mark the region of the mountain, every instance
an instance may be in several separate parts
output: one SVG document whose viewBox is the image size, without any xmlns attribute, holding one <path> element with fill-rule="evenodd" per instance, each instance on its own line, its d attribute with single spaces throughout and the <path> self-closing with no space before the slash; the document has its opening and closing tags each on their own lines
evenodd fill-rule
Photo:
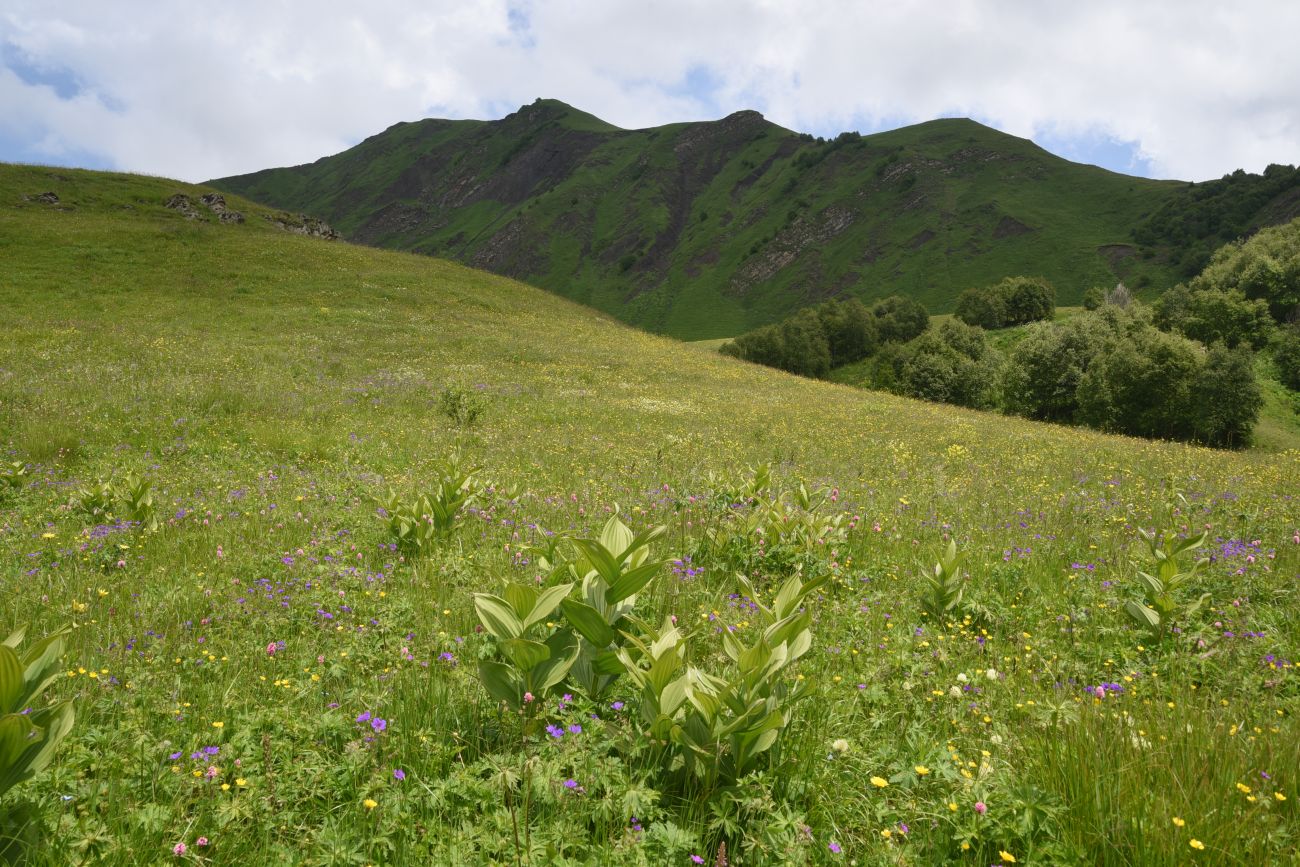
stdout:
<svg viewBox="0 0 1300 867">
<path fill-rule="evenodd" d="M 1135 226 L 1189 197 L 1189 184 L 1134 178 L 1061 159 L 1028 142 L 964 119 L 943 119 L 869 136 L 847 133 L 827 142 L 771 124 L 755 111 L 741 111 L 718 120 L 626 131 L 555 100 L 540 100 L 496 121 L 430 119 L 396 125 L 348 150 L 306 165 L 219 179 L 211 185 L 266 203 L 318 215 L 357 242 L 442 256 L 532 283 L 647 329 L 691 340 L 733 335 L 830 296 L 849 293 L 867 300 L 895 293 L 910 294 L 937 312 L 949 310 L 962 289 L 1021 273 L 1045 276 L 1057 286 L 1060 304 L 1073 304 L 1093 285 L 1165 286 L 1175 281 L 1182 254 L 1165 235 L 1153 233 L 1142 248 L 1132 238 Z"/>
</svg>

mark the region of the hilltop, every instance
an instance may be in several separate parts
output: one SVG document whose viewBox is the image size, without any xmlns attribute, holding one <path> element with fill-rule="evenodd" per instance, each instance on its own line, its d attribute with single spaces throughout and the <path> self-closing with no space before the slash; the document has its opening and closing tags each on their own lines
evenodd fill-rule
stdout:
<svg viewBox="0 0 1300 867">
<path fill-rule="evenodd" d="M 1093 285 L 1163 288 L 1178 279 L 1205 215 L 1189 229 L 1180 209 L 1191 195 L 1187 184 L 1130 177 L 1061 159 L 1028 142 L 964 119 L 943 119 L 869 136 L 847 133 L 827 142 L 777 126 L 750 110 L 717 120 L 624 131 L 556 100 L 539 100 L 497 121 L 430 119 L 396 125 L 344 152 L 306 165 L 220 179 L 212 185 L 263 202 L 321 216 L 357 242 L 446 257 L 546 288 L 646 329 L 690 340 L 732 336 L 830 296 L 850 294 L 869 300 L 896 293 L 911 295 L 934 312 L 948 311 L 962 289 L 1021 273 L 1045 276 L 1057 286 L 1060 304 L 1074 304 Z M 1242 222 L 1280 220 L 1300 206 L 1288 192 L 1300 184 L 1288 174 L 1283 189 L 1250 204 Z M 1160 222 L 1135 242 L 1133 230 L 1158 213 Z"/>
</svg>

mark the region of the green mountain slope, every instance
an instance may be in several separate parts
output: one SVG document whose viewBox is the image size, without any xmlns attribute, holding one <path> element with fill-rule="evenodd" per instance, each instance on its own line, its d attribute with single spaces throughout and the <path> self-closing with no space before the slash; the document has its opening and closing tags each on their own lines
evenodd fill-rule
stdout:
<svg viewBox="0 0 1300 867">
<path fill-rule="evenodd" d="M 694 340 L 735 334 L 833 294 L 852 293 L 868 300 L 897 292 L 909 293 L 936 311 L 948 310 L 961 289 L 1016 273 L 1043 274 L 1059 287 L 1062 303 L 1075 303 L 1088 286 L 1171 281 L 1164 255 L 1143 258 L 1129 240 L 1132 227 L 1180 194 L 1181 184 L 1132 178 L 1057 158 L 1031 143 L 962 119 L 939 120 L 867 137 L 847 134 L 825 142 L 778 127 L 754 112 L 739 112 L 721 120 L 623 131 L 556 101 L 542 99 L 496 122 L 431 120 L 397 125 L 345 152 L 307 165 L 221 179 L 213 185 L 254 199 L 319 215 L 362 243 L 446 256 L 541 286 L 652 330 Z"/>
</svg>

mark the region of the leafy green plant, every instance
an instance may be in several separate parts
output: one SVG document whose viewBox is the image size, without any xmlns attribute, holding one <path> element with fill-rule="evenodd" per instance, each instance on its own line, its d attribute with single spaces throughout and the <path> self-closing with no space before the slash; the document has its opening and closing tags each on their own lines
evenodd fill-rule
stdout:
<svg viewBox="0 0 1300 867">
<path fill-rule="evenodd" d="M 409 500 L 404 500 L 390 489 L 386 498 L 377 500 L 382 512 L 380 519 L 386 522 L 390 537 L 404 555 L 414 556 L 426 553 L 435 545 L 451 536 L 461 511 L 478 495 L 479 486 L 476 480 L 477 467 L 462 469 L 459 454 L 453 454 L 444 464 L 435 483 L 429 491 L 417 495 Z"/>
<path fill-rule="evenodd" d="M 25 483 L 27 476 L 27 467 L 22 461 L 15 461 L 0 465 L 0 494 L 18 489 Z"/>
<path fill-rule="evenodd" d="M 1208 535 L 1204 532 L 1181 539 L 1175 532 L 1151 531 L 1139 528 L 1139 533 L 1146 544 L 1150 560 L 1154 565 L 1153 572 L 1138 571 L 1136 577 L 1144 595 L 1142 601 L 1131 599 L 1126 602 L 1125 610 L 1131 619 L 1157 639 L 1165 638 L 1176 625 L 1185 623 L 1194 617 L 1209 599 L 1209 593 L 1204 593 L 1195 599 L 1185 598 L 1186 589 L 1209 559 L 1204 558 L 1197 560 L 1187 569 L 1180 560 L 1181 556 L 1203 546 Z"/>
<path fill-rule="evenodd" d="M 139 523 L 144 529 L 155 530 L 158 526 L 151 481 L 135 473 L 127 473 L 121 479 L 97 480 L 78 489 L 71 504 L 75 510 L 96 521 L 109 522 L 116 520 L 125 520 Z"/>
<path fill-rule="evenodd" d="M 441 414 L 450 420 L 455 426 L 463 428 L 473 427 L 487 410 L 487 401 L 483 396 L 468 388 L 454 384 L 443 389 L 438 398 L 438 408 Z"/>
<path fill-rule="evenodd" d="M 965 612 L 963 599 L 968 579 L 961 567 L 967 555 L 957 552 L 955 540 L 950 540 L 945 552 L 931 569 L 921 570 L 925 583 L 920 602 L 922 610 L 935 623 L 941 626 L 946 622 L 960 619 Z"/>
<path fill-rule="evenodd" d="M 573 588 L 572 584 L 556 585 L 539 590 L 524 584 L 509 584 L 504 591 L 504 597 L 485 593 L 474 593 L 475 611 L 484 629 L 494 640 L 500 660 L 482 660 L 479 665 L 480 680 L 491 696 L 518 711 L 562 682 L 578 657 L 579 649 L 578 641 L 570 630 L 560 629 L 539 641 L 546 621 Z"/>
<path fill-rule="evenodd" d="M 51 762 L 55 750 L 70 730 L 74 721 L 74 710 L 70 700 L 34 710 L 31 703 L 60 676 L 60 663 L 64 648 L 64 640 L 70 629 L 66 627 L 47 636 L 19 652 L 26 630 L 24 626 L 10 634 L 0 646 L 0 795 L 43 770 Z"/>
<path fill-rule="evenodd" d="M 667 531 L 664 526 L 655 526 L 635 534 L 617 518 L 617 506 L 596 539 L 571 539 L 581 557 L 569 566 L 573 574 L 581 576 L 580 599 L 563 599 L 561 606 L 565 617 L 579 635 L 581 650 L 572 672 L 575 683 L 592 698 L 602 695 L 623 671 L 616 653 L 625 640 L 619 626 L 635 607 L 636 596 L 660 571 L 667 561 L 650 559 L 650 545 Z"/>
<path fill-rule="evenodd" d="M 643 628 L 643 636 L 627 634 L 628 646 L 617 651 L 626 671 L 640 689 L 640 715 L 649 739 L 673 751 L 668 767 L 680 766 L 707 789 L 735 784 L 740 778 L 762 767 L 763 759 L 778 743 L 781 734 L 792 718 L 792 707 L 805 693 L 805 688 L 785 676 L 793 664 L 811 648 L 811 614 L 801 609 L 807 596 L 826 582 L 826 575 L 805 583 L 796 574 L 785 581 L 769 608 L 757 601 L 757 592 L 742 575 L 741 585 L 755 602 L 756 618 L 765 626 L 755 640 L 747 646 L 730 632 L 723 631 L 723 648 L 732 665 L 723 674 L 712 674 L 686 663 L 686 637 L 668 620 L 656 631 Z"/>
</svg>

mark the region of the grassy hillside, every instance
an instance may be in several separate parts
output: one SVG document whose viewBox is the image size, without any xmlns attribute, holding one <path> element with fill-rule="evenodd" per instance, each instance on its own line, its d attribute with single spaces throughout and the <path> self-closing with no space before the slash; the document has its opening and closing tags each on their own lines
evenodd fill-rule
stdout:
<svg viewBox="0 0 1300 867">
<path fill-rule="evenodd" d="M 349 238 L 370 244 L 445 256 L 530 282 L 648 329 L 690 340 L 737 334 L 831 295 L 850 292 L 868 300 L 897 292 L 913 295 L 936 312 L 950 309 L 961 289 L 1021 273 L 1042 274 L 1058 285 L 1062 302 L 1074 303 L 1090 285 L 1172 283 L 1164 252 L 1140 254 L 1129 233 L 1145 217 L 1185 193 L 1181 184 L 1133 178 L 1062 160 L 1028 142 L 963 119 L 940 120 L 866 137 L 849 134 L 825 142 L 778 127 L 751 110 L 706 123 L 686 123 L 642 130 L 619 130 L 555 100 L 541 100 L 495 122 L 430 120 L 399 124 L 343 153 L 295 168 L 273 169 L 212 182 L 217 186 L 265 202 L 316 214 L 338 225 Z"/>
<path fill-rule="evenodd" d="M 29 622 L 32 637 L 76 623 L 52 698 L 74 698 L 77 720 L 50 769 L 4 795 L 0 815 L 25 804 L 45 830 L 35 863 L 677 864 L 714 863 L 722 843 L 732 864 L 1062 863 L 1169 865 L 1291 863 L 1297 856 L 1300 681 L 1299 528 L 1300 455 L 1228 454 L 1066 430 L 794 378 L 631 329 L 543 291 L 448 262 L 294 235 L 258 218 L 255 205 L 229 197 L 244 224 L 189 219 L 161 204 L 174 193 L 204 190 L 161 179 L 0 165 L 0 457 L 28 471 L 0 496 L 0 575 L 7 597 L 0 629 Z M 635 530 L 666 524 L 653 555 L 670 560 L 635 600 L 636 616 L 653 625 L 672 615 L 689 635 L 691 665 L 725 676 L 723 632 L 753 642 L 764 615 L 734 576 L 744 571 L 766 605 L 791 574 L 830 578 L 805 604 L 813 641 L 807 655 L 773 679 L 806 691 L 756 773 L 726 787 L 682 776 L 670 749 L 648 739 L 641 715 L 649 700 L 625 676 L 598 700 L 567 684 L 518 713 L 503 712 L 478 681 L 477 662 L 494 654 L 470 596 L 545 575 L 536 549 L 552 531 L 592 537 L 614 511 Z M 1210 601 L 1161 641 L 1133 627 L 1121 608 L 1136 596 L 1137 527 L 1207 528 L 1209 562 L 1185 591 Z M 372 497 L 426 490 L 454 447 L 490 482 L 427 556 L 400 555 Z M 157 530 L 78 511 L 81 486 L 131 471 L 153 484 Z M 923 616 L 918 564 L 933 563 L 951 538 L 968 557 L 967 618 Z M 442 409 L 444 393 L 484 407 L 478 424 L 460 427 Z M 747 467 L 772 464 L 772 486 L 746 497 Z"/>
</svg>

